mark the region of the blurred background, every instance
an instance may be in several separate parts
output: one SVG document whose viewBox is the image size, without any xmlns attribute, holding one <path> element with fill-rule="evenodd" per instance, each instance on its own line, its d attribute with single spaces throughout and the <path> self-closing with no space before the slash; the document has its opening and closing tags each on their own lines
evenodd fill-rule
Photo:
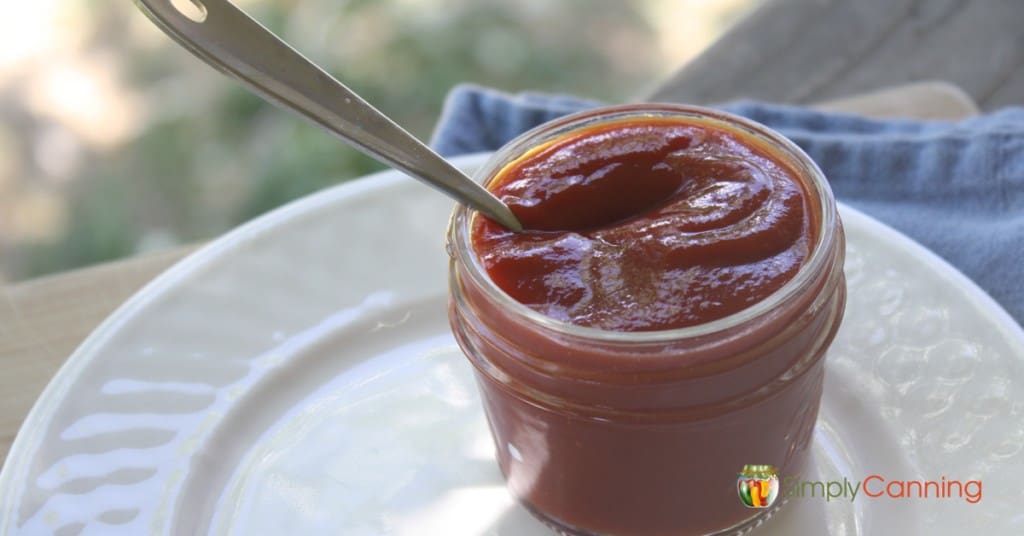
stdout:
<svg viewBox="0 0 1024 536">
<path fill-rule="evenodd" d="M 0 284 L 215 237 L 244 221 L 310 192 L 381 169 L 380 165 L 290 115 L 266 105 L 177 46 L 152 25 L 130 1 L 36 0 L 8 3 L 0 20 Z M 566 0 L 558 2 L 535 0 L 235 0 L 243 8 L 422 139 L 428 139 L 447 91 L 458 82 L 473 82 L 511 91 L 529 90 L 574 94 L 615 103 L 636 98 L 696 54 L 758 0 Z"/>
</svg>

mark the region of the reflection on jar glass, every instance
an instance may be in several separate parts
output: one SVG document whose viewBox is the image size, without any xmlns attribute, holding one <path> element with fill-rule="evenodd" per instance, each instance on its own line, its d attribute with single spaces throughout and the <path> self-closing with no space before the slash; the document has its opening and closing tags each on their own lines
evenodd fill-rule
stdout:
<svg viewBox="0 0 1024 536">
<path fill-rule="evenodd" d="M 537 154 L 540 148 L 623 122 L 674 122 L 721 133 L 781 165 L 800 183 L 809 231 L 807 254 L 793 274 L 765 297 L 721 317 L 673 328 L 627 331 L 575 324 L 521 304 L 493 280 L 474 245 L 474 231 L 480 234 L 482 216 L 464 207 L 456 207 L 449 228 L 448 249 L 451 256 L 449 313 L 454 335 L 474 367 L 499 462 L 510 492 L 535 515 L 558 530 L 572 534 L 715 534 L 736 531 L 770 514 L 773 508 L 750 508 L 737 495 L 737 476 L 749 464 L 771 465 L 782 478 L 804 472 L 822 391 L 823 357 L 841 321 L 845 300 L 843 266 L 844 239 L 833 196 L 819 169 L 799 148 L 778 134 L 756 123 L 714 110 L 676 105 L 630 105 L 593 110 L 556 120 L 524 134 L 497 152 L 476 174 L 490 188 L 516 163 Z M 737 287 L 728 291 L 738 297 L 745 291 Z"/>
</svg>

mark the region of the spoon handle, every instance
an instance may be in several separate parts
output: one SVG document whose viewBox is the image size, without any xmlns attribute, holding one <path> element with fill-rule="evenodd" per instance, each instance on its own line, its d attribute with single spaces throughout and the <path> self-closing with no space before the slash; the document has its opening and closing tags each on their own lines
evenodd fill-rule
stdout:
<svg viewBox="0 0 1024 536">
<path fill-rule="evenodd" d="M 180 10 L 169 0 L 134 0 L 139 8 L 167 34 L 206 63 L 236 79 L 254 92 L 277 105 L 295 112 L 352 144 L 366 153 L 439 189 L 451 197 L 484 213 L 508 228 L 518 232 L 522 226 L 506 205 L 337 80 L 306 58 L 227 0 L 175 0 L 193 4 Z"/>
</svg>

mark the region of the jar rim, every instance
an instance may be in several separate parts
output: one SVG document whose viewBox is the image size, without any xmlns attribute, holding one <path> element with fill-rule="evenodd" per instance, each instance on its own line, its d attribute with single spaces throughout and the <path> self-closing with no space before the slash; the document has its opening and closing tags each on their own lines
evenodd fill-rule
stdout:
<svg viewBox="0 0 1024 536">
<path fill-rule="evenodd" d="M 809 257 L 793 277 L 774 292 L 751 306 L 713 321 L 679 328 L 647 331 L 616 331 L 575 324 L 548 316 L 517 301 L 492 281 L 471 246 L 471 223 L 480 213 L 464 205 L 456 204 L 450 219 L 446 239 L 447 249 L 453 260 L 464 258 L 465 274 L 497 304 L 509 314 L 538 326 L 567 336 L 599 342 L 622 343 L 656 343 L 701 337 L 738 328 L 766 315 L 799 296 L 802 290 L 827 268 L 836 237 L 835 229 L 838 218 L 836 203 L 829 184 L 817 164 L 794 142 L 762 124 L 734 114 L 701 106 L 663 103 L 644 103 L 601 107 L 570 114 L 538 126 L 516 137 L 493 154 L 473 175 L 474 180 L 484 183 L 510 162 L 521 156 L 531 148 L 584 127 L 623 119 L 649 117 L 687 117 L 717 124 L 767 142 L 795 164 L 803 182 L 816 194 L 820 210 L 817 236 Z"/>
</svg>

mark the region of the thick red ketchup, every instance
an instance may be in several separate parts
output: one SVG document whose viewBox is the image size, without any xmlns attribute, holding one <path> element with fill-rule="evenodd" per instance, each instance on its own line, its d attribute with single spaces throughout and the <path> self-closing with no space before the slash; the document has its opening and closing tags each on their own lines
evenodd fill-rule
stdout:
<svg viewBox="0 0 1024 536">
<path fill-rule="evenodd" d="M 735 533 L 760 522 L 783 502 L 758 501 L 762 509 L 745 506 L 738 474 L 750 465 L 777 468 L 779 480 L 804 475 L 822 391 L 824 355 L 841 321 L 845 298 L 842 229 L 830 190 L 819 169 L 794 144 L 762 126 L 715 110 L 671 105 L 633 105 L 592 111 L 554 121 L 508 144 L 478 173 L 488 188 L 506 202 L 528 230 L 514 234 L 466 207 L 455 208 L 448 236 L 451 257 L 449 314 L 455 338 L 473 365 L 500 466 L 510 492 L 537 517 L 563 533 L 637 536 Z"/>
<path fill-rule="evenodd" d="M 739 311 L 767 297 L 795 275 L 815 238 L 802 184 L 785 165 L 737 133 L 683 119 L 626 119 L 582 129 L 529 152 L 502 169 L 488 187 L 510 207 L 528 231 L 516 234 L 485 218 L 478 218 L 473 229 L 473 247 L 493 281 L 512 298 L 548 316 L 571 323 L 619 331 L 664 330 L 709 322 Z"/>
</svg>

